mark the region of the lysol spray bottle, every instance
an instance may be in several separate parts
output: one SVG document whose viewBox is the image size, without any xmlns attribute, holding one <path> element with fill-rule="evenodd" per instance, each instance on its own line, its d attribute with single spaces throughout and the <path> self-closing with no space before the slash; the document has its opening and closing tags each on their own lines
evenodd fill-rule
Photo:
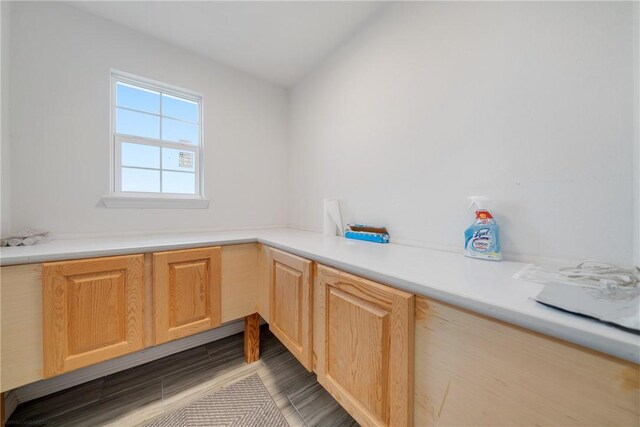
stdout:
<svg viewBox="0 0 640 427">
<path fill-rule="evenodd" d="M 476 206 L 476 218 L 472 225 L 465 230 L 465 243 L 464 254 L 468 257 L 498 261 L 502 260 L 502 255 L 500 247 L 499 232 L 499 227 L 490 212 L 486 209 L 489 199 L 482 196 L 469 196 L 471 202 L 469 208 Z"/>
</svg>

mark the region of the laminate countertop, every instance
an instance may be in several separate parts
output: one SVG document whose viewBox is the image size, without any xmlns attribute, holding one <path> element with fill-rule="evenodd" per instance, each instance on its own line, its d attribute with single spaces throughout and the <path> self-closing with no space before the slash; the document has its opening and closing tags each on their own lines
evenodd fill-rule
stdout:
<svg viewBox="0 0 640 427">
<path fill-rule="evenodd" d="M 259 242 L 342 270 L 414 293 L 439 300 L 465 309 L 640 364 L 640 336 L 585 318 L 560 311 L 539 304 L 533 299 L 544 286 L 512 277 L 527 264 L 511 261 L 493 262 L 467 258 L 457 253 L 393 244 L 379 244 L 326 236 L 317 233 L 284 228 L 234 231 L 75 239 L 56 239 L 28 247 L 12 247 L 0 249 L 0 265 L 4 266 L 83 258 L 211 246 Z"/>
</svg>

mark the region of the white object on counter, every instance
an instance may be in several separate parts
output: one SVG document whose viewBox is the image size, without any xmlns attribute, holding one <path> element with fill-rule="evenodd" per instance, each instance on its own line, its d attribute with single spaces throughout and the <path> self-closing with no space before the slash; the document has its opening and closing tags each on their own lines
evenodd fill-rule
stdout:
<svg viewBox="0 0 640 427">
<path fill-rule="evenodd" d="M 1 246 L 9 246 L 13 247 L 18 246 L 29 246 L 33 245 L 46 238 L 48 231 L 37 229 L 26 229 L 26 230 L 12 234 L 12 235 L 2 238 L 1 242 Z"/>
<path fill-rule="evenodd" d="M 323 234 L 326 236 L 343 236 L 343 229 L 339 199 L 331 198 L 325 198 L 323 202 Z"/>
</svg>

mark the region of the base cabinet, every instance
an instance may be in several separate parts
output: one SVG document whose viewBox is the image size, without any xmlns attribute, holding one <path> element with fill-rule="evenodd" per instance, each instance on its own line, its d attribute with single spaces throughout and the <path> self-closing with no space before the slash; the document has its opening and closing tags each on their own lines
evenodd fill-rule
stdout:
<svg viewBox="0 0 640 427">
<path fill-rule="evenodd" d="M 145 348 L 149 346 L 207 330 L 221 324 L 221 304 L 226 304 L 225 322 L 245 317 L 245 353 L 250 363 L 259 357 L 259 317 L 255 312 L 261 306 L 273 332 L 309 368 L 314 368 L 320 382 L 361 425 L 426 426 L 497 425 L 637 425 L 640 415 L 640 366 L 632 363 L 438 301 L 396 290 L 265 246 L 256 254 L 257 246 L 242 245 L 219 248 L 209 248 L 2 267 L 0 393 Z"/>
<path fill-rule="evenodd" d="M 270 319 L 269 327 L 273 333 L 310 372 L 313 368 L 313 361 L 312 338 L 313 334 L 312 309 L 313 290 L 312 271 L 312 262 L 308 260 L 274 249 L 270 249 L 270 278 L 269 283 L 270 311 L 269 315 Z"/>
<path fill-rule="evenodd" d="M 43 374 L 46 378 L 142 349 L 144 344 L 144 256 L 134 255 L 49 263 L 43 264 Z"/>
<path fill-rule="evenodd" d="M 415 388 L 415 425 L 420 427 L 499 426 L 640 426 L 640 367 L 636 364 L 584 348 L 441 302 L 423 297 L 416 297 Z"/>
<path fill-rule="evenodd" d="M 191 335 L 219 326 L 221 322 L 221 251 L 220 247 L 153 253 L 153 292 L 155 335 L 156 345 Z"/>
<path fill-rule="evenodd" d="M 375 426 L 411 426 L 413 421 L 413 388 L 414 296 L 410 294 L 324 266 L 317 266 L 317 305 L 315 324 L 318 341 L 316 371 L 318 380 L 360 424 Z"/>
</svg>

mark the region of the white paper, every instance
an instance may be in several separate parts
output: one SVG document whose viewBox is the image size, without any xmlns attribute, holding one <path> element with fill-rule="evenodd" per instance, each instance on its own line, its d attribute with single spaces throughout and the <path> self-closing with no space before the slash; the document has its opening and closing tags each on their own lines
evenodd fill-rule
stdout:
<svg viewBox="0 0 640 427">
<path fill-rule="evenodd" d="M 338 199 L 330 198 L 325 198 L 323 205 L 323 232 L 325 236 L 342 236 L 343 230 L 340 208 L 340 204 Z"/>
</svg>

